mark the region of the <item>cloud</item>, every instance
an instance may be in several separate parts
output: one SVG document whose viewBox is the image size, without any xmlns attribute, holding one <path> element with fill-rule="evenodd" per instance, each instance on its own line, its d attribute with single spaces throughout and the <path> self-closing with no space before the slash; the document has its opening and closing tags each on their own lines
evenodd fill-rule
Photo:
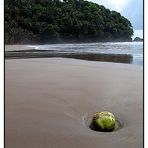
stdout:
<svg viewBox="0 0 148 148">
<path fill-rule="evenodd" d="M 143 0 L 88 0 L 94 2 L 100 5 L 103 5 L 107 8 L 111 10 L 114 10 L 119 12 L 124 16 L 130 20 L 135 30 L 136 29 L 143 29 Z"/>
<path fill-rule="evenodd" d="M 110 5 L 112 5 L 113 9 L 120 12 L 130 1 L 131 0 L 107 0 Z"/>
<path fill-rule="evenodd" d="M 136 29 L 143 29 L 143 0 L 132 0 L 132 2 L 128 5 L 125 7 L 124 8 L 121 12 L 121 14 L 128 18 L 132 23 L 132 24 L 135 30 Z"/>
<path fill-rule="evenodd" d="M 103 5 L 108 8 L 112 10 L 118 11 L 118 12 L 122 11 L 122 8 L 123 10 L 125 6 L 129 4 L 127 3 L 129 3 L 133 0 L 90 0 L 93 2 Z"/>
</svg>

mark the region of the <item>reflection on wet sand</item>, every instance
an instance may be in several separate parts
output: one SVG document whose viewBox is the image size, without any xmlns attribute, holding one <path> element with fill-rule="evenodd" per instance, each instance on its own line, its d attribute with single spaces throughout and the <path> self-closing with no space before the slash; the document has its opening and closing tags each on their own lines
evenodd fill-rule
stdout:
<svg viewBox="0 0 148 148">
<path fill-rule="evenodd" d="M 110 54 L 94 53 L 84 53 L 86 52 L 80 53 L 68 53 L 51 51 L 43 50 L 22 50 L 20 51 L 6 51 L 5 53 L 5 57 L 6 59 L 18 58 L 39 58 L 56 57 L 60 57 L 69 58 L 80 59 L 92 61 L 104 61 L 109 62 L 126 63 L 132 63 L 133 59 L 133 56 L 129 54 Z"/>
</svg>

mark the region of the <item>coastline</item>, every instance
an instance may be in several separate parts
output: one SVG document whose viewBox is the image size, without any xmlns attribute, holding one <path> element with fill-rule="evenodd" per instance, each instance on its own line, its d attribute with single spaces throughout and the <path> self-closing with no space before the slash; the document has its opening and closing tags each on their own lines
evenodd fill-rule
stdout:
<svg viewBox="0 0 148 148">
<path fill-rule="evenodd" d="M 20 59 L 6 60 L 5 79 L 6 77 L 6 140 L 7 138 L 6 148 L 24 148 L 49 147 L 53 148 L 57 147 L 66 148 L 85 147 L 87 148 L 91 147 L 95 148 L 99 147 L 112 148 L 116 148 L 120 146 L 122 148 L 138 148 L 143 146 L 143 70 L 141 66 L 126 64 L 121 64 L 101 62 L 92 62 L 81 60 L 58 58 L 38 58 L 34 59 L 30 58 L 31 59 Z M 89 128 L 84 118 L 89 119 L 92 114 L 97 111 L 101 111 L 103 110 L 108 110 L 114 113 L 123 123 L 123 127 L 117 131 L 109 133 L 95 132 Z"/>
<path fill-rule="evenodd" d="M 142 41 L 134 41 L 134 39 L 130 40 L 132 41 L 125 41 L 127 40 L 121 41 L 101 41 L 97 42 L 99 41 L 94 42 L 96 41 L 88 42 L 66 42 L 68 41 L 62 42 L 56 42 L 42 43 L 25 43 L 19 44 L 21 43 L 15 44 L 5 44 L 5 48 L 7 51 L 18 50 L 18 49 L 21 50 L 28 49 L 32 48 L 28 46 L 39 45 L 50 45 L 54 44 L 52 45 L 65 44 L 84 44 L 89 43 L 87 44 L 100 43 L 122 43 L 126 42 L 130 43 L 137 42 L 144 42 Z M 26 47 L 28 48 L 23 48 Z M 12 48 L 13 47 L 15 48 Z"/>
</svg>

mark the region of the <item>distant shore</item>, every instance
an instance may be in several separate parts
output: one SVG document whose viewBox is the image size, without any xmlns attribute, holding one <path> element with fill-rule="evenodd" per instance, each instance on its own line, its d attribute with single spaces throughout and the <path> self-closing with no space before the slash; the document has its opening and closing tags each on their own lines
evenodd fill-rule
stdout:
<svg viewBox="0 0 148 148">
<path fill-rule="evenodd" d="M 48 147 L 53 148 L 91 148 L 89 147 L 96 148 L 100 147 L 105 148 L 129 148 L 141 148 L 143 145 L 143 72 L 142 67 L 128 64 L 115 64 L 103 62 L 91 62 L 80 60 L 61 58 L 33 58 L 28 59 L 21 59 L 5 60 L 5 103 L 6 107 L 5 112 L 5 124 L 6 148 L 36 148 L 40 147 L 44 148 Z M 98 111 L 103 111 L 105 110 L 114 113 L 116 117 L 122 124 L 122 128 L 110 133 L 105 133 L 92 131 L 89 127 L 89 121 L 91 120 L 92 114 Z"/>
</svg>

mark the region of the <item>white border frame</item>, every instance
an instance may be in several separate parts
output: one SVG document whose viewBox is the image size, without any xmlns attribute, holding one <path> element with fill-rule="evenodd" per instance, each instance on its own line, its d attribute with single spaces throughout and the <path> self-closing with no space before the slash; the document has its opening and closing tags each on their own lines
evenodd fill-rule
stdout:
<svg viewBox="0 0 148 148">
<path fill-rule="evenodd" d="M 148 1 L 146 0 L 144 2 L 144 88 L 145 88 L 144 91 L 144 146 L 145 148 L 148 147 L 148 140 L 145 139 L 148 137 L 148 115 L 147 117 L 148 111 L 148 91 L 146 91 L 146 88 L 148 88 L 148 68 L 145 66 L 148 65 L 148 39 L 147 35 L 148 31 L 148 18 L 146 17 L 145 17 L 147 13 L 148 15 L 148 7 L 145 6 L 148 6 Z"/>
<path fill-rule="evenodd" d="M 3 148 L 4 146 L 4 71 L 3 73 L 4 67 L 4 1 L 2 0 L 0 0 L 0 148 Z"/>
<path fill-rule="evenodd" d="M 4 0 L 0 0 L 0 34 L 0 148 L 4 148 Z M 146 68 L 146 65 L 148 65 L 148 39 L 147 35 L 148 31 L 148 19 L 146 16 L 144 19 L 144 35 L 145 33 L 144 40 L 144 44 L 145 50 L 144 54 L 145 68 L 144 66 L 145 77 L 144 84 L 145 84 L 144 88 L 146 88 L 148 88 L 148 68 Z M 146 148 L 148 145 L 148 140 L 145 139 L 148 137 L 148 115 L 147 117 L 148 111 L 148 107 L 147 109 L 148 103 L 148 91 L 145 89 L 144 98 L 145 99 L 144 102 L 145 115 L 144 119 L 144 137 L 145 141 L 144 146 Z M 148 1 L 145 0 L 144 3 L 145 16 L 147 13 L 148 15 L 148 9 L 146 9 L 146 6 L 148 6 Z"/>
</svg>

